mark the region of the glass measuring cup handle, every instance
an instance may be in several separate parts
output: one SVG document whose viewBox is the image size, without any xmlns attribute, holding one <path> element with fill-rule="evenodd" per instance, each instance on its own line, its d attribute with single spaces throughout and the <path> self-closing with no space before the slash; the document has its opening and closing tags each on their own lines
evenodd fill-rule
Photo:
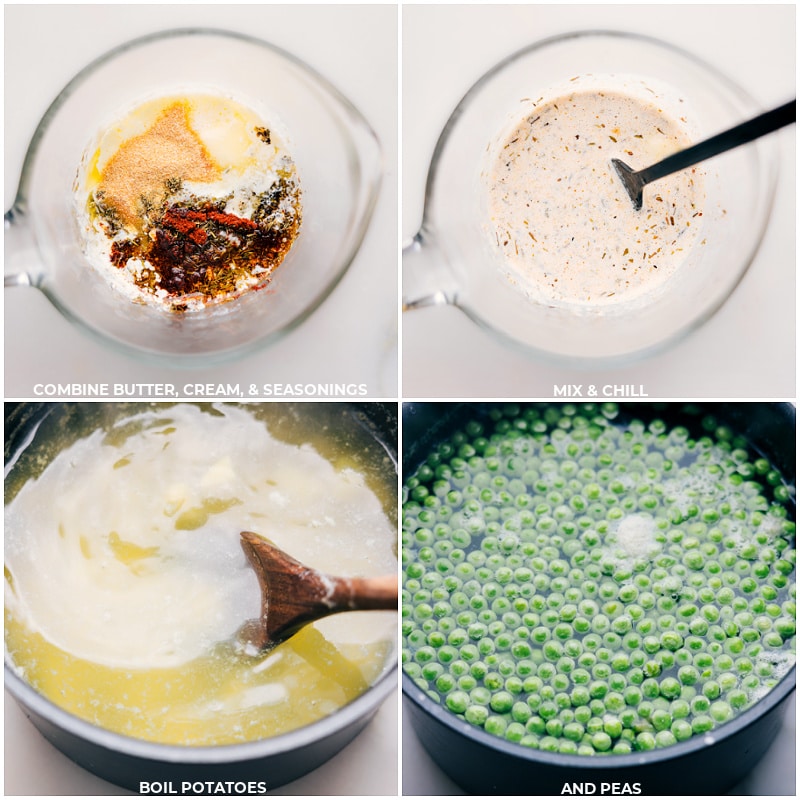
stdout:
<svg viewBox="0 0 800 800">
<path fill-rule="evenodd" d="M 402 308 L 404 312 L 429 306 L 455 304 L 456 294 L 456 283 L 434 238 L 423 227 L 403 249 L 402 256 L 403 278 L 403 293 Z"/>
<path fill-rule="evenodd" d="M 27 286 L 38 286 L 41 276 L 41 266 L 33 233 L 26 217 L 15 205 L 4 214 L 4 287 Z"/>
</svg>

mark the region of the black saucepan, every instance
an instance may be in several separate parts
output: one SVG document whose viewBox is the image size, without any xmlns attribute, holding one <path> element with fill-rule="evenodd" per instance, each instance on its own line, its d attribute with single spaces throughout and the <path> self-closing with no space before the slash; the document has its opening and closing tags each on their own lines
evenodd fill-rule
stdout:
<svg viewBox="0 0 800 800">
<path fill-rule="evenodd" d="M 764 755 L 780 731 L 787 701 L 795 688 L 795 666 L 756 704 L 713 732 L 713 736 L 699 736 L 666 748 L 632 754 L 603 757 L 584 757 L 529 749 L 488 734 L 443 709 L 416 686 L 408 676 L 403 676 L 404 710 L 425 749 L 444 772 L 467 792 L 484 795 L 562 795 L 576 793 L 600 794 L 687 795 L 721 794 L 739 782 Z M 645 420 L 655 417 L 696 430 L 701 417 L 710 414 L 747 438 L 754 450 L 770 460 L 792 486 L 795 479 L 795 407 L 786 403 L 629 403 L 620 405 Z M 405 403 L 403 410 L 403 478 L 411 475 L 436 445 L 470 419 L 487 413 L 492 403 Z M 617 783 L 616 792 L 608 785 Z"/>
<path fill-rule="evenodd" d="M 310 725 L 270 739 L 216 747 L 186 747 L 141 741 L 103 730 L 59 708 L 31 688 L 5 664 L 5 686 L 44 737 L 79 765 L 115 784 L 137 791 L 141 783 L 173 781 L 179 787 L 181 781 L 258 781 L 271 790 L 314 770 L 341 750 L 363 730 L 396 684 L 396 662 L 387 665 L 381 677 L 368 691 L 332 715 Z M 55 451 L 77 439 L 88 426 L 107 424 L 109 409 L 113 417 L 125 416 L 142 405 L 126 403 L 5 403 L 5 468 L 26 457 L 26 448 L 35 431 L 53 438 Z M 365 431 L 376 444 L 376 457 L 390 462 L 392 472 L 396 469 L 397 439 L 397 403 L 321 403 L 298 405 L 305 416 L 317 405 L 319 429 L 332 423 L 334 414 L 346 413 L 346 423 L 338 416 L 338 424 L 352 424 Z M 14 482 L 6 477 L 6 503 Z"/>
</svg>

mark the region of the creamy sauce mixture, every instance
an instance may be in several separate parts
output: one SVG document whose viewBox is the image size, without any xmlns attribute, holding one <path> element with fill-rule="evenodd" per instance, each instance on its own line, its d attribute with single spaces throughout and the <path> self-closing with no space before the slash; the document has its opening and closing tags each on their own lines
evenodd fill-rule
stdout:
<svg viewBox="0 0 800 800">
<path fill-rule="evenodd" d="M 523 117 L 493 146 L 490 166 L 483 176 L 488 194 L 489 232 L 492 247 L 500 256 L 507 276 L 536 302 L 561 306 L 606 307 L 650 295 L 665 284 L 686 259 L 691 249 L 702 242 L 703 176 L 700 168 L 692 168 L 662 179 L 644 190 L 644 208 L 637 212 L 610 162 L 617 157 L 636 170 L 643 168 L 690 144 L 685 120 L 668 116 L 654 94 L 651 102 L 620 90 L 577 89 L 571 93 L 527 103 Z"/>
<path fill-rule="evenodd" d="M 268 126 L 255 111 L 230 98 L 212 94 L 161 97 L 140 104 L 101 132 L 86 150 L 76 182 L 78 215 L 89 261 L 130 299 L 180 311 L 202 308 L 210 303 L 226 301 L 248 290 L 263 287 L 291 247 L 297 235 L 301 217 L 299 184 L 294 163 L 280 135 Z"/>
<path fill-rule="evenodd" d="M 141 738 L 181 744 L 218 744 L 272 736 L 321 718 L 363 692 L 382 671 L 392 649 L 397 616 L 390 612 L 361 612 L 336 615 L 313 625 L 267 654 L 259 654 L 237 637 L 243 623 L 260 615 L 260 594 L 256 578 L 240 547 L 239 532 L 247 529 L 265 536 L 296 558 L 328 574 L 371 576 L 396 571 L 395 531 L 382 502 L 343 451 L 339 463 L 332 463 L 310 444 L 289 444 L 271 435 L 267 426 L 241 407 L 215 407 L 213 412 L 181 404 L 118 423 L 108 432 L 99 430 L 60 452 L 36 479 L 28 480 L 5 508 L 5 593 L 6 649 L 19 675 L 55 703 L 102 727 Z M 390 473 L 385 476 L 389 498 L 395 487 Z"/>
</svg>

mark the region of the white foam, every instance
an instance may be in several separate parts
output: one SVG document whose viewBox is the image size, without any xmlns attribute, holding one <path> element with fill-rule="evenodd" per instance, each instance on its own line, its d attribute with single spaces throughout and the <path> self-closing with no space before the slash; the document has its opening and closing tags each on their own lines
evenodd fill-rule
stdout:
<svg viewBox="0 0 800 800">
<path fill-rule="evenodd" d="M 616 542 L 626 556 L 633 558 L 641 558 L 650 557 L 662 548 L 656 537 L 656 528 L 654 519 L 650 516 L 645 514 L 635 514 L 623 517 L 619 522 L 616 532 Z"/>
</svg>

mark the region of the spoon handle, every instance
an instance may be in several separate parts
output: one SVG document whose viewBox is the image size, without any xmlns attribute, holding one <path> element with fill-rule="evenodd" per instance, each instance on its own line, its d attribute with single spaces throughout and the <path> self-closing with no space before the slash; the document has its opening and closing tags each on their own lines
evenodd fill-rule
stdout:
<svg viewBox="0 0 800 800">
<path fill-rule="evenodd" d="M 374 578 L 339 578 L 335 580 L 336 588 L 333 594 L 332 605 L 342 610 L 396 610 L 398 602 L 398 581 L 396 575 L 386 575 Z"/>
<path fill-rule="evenodd" d="M 698 143 L 637 172 L 644 185 L 761 137 L 796 121 L 796 99 Z"/>
</svg>

